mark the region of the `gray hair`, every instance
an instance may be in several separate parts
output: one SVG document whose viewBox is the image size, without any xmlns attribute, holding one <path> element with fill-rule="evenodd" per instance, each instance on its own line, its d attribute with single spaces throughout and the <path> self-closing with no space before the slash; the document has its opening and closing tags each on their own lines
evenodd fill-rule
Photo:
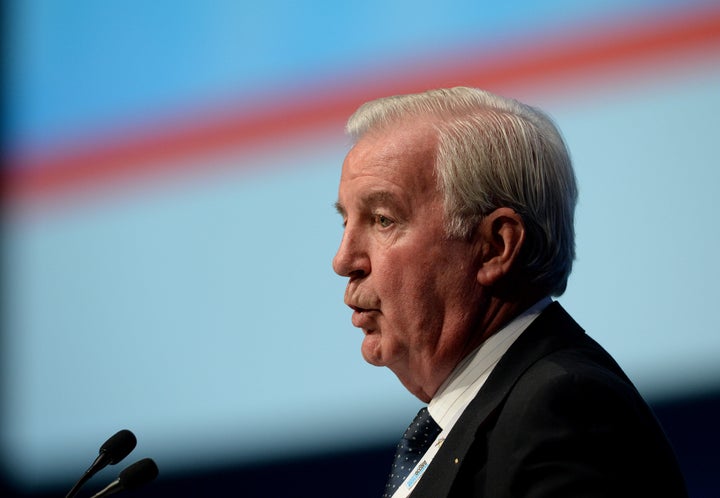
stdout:
<svg viewBox="0 0 720 498">
<path fill-rule="evenodd" d="M 521 266 L 533 285 L 552 295 L 561 295 L 565 290 L 575 256 L 574 227 L 574 212 L 577 200 L 577 186 L 568 150 L 558 129 L 545 113 L 528 105 L 475 88 L 457 88 L 433 90 L 422 93 L 382 98 L 365 103 L 348 120 L 346 132 L 356 140 L 371 130 L 379 129 L 410 118 L 428 117 L 439 134 L 435 170 L 444 200 L 447 235 L 451 237 L 470 238 L 482 217 L 501 207 L 510 207 L 521 216 L 525 225 L 526 237 L 521 252 Z"/>
</svg>

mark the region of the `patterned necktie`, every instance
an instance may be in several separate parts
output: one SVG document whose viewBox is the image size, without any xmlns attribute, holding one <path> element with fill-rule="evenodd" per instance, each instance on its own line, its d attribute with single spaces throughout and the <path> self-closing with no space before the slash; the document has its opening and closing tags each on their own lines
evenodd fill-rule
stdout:
<svg viewBox="0 0 720 498">
<path fill-rule="evenodd" d="M 383 497 L 388 498 L 392 497 L 396 490 L 403 482 L 409 473 L 413 469 L 442 430 L 432 418 L 426 408 L 422 408 L 405 432 L 397 447 L 395 456 Z"/>
</svg>

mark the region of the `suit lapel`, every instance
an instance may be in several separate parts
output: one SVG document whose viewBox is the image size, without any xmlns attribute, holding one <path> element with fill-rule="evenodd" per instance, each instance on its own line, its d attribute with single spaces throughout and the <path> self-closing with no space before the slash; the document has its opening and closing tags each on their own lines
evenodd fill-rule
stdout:
<svg viewBox="0 0 720 498">
<path fill-rule="evenodd" d="M 585 336 L 583 330 L 564 310 L 558 302 L 551 303 L 517 340 L 500 360 L 484 385 L 456 423 L 412 494 L 412 498 L 433 498 L 448 496 L 453 483 L 468 451 L 485 424 L 500 406 L 517 381 L 528 368 L 541 358 L 572 343 L 577 343 L 578 339 Z"/>
</svg>

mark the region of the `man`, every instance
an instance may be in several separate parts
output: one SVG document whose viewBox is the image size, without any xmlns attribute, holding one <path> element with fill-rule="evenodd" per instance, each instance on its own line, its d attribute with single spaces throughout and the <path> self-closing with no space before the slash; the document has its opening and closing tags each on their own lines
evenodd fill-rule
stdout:
<svg viewBox="0 0 720 498">
<path fill-rule="evenodd" d="M 384 496 L 441 497 L 552 497 L 685 496 L 684 485 L 672 452 L 654 416 L 621 369 L 550 297 L 564 293 L 574 257 L 574 210 L 578 193 L 569 156 L 558 130 L 546 116 L 534 108 L 477 89 L 454 88 L 367 102 L 349 120 L 347 130 L 356 142 L 343 163 L 337 207 L 346 228 L 332 268 L 348 280 L 344 301 L 352 310 L 352 324 L 363 331 L 362 355 L 370 364 L 389 367 L 408 390 L 429 406 L 411 427 L 400 445 Z M 401 455 L 414 439 L 430 442 L 430 448 L 414 448 L 416 455 Z"/>
</svg>

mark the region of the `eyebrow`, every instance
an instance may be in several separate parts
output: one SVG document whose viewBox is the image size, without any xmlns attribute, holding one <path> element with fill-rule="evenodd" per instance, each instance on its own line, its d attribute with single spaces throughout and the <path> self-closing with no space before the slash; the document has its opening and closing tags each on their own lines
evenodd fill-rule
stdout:
<svg viewBox="0 0 720 498">
<path fill-rule="evenodd" d="M 361 201 L 363 206 L 370 206 L 389 203 L 396 204 L 394 195 L 387 191 L 375 191 L 362 198 Z M 346 210 L 343 204 L 339 201 L 334 203 L 335 210 L 342 216 L 346 215 Z"/>
</svg>

